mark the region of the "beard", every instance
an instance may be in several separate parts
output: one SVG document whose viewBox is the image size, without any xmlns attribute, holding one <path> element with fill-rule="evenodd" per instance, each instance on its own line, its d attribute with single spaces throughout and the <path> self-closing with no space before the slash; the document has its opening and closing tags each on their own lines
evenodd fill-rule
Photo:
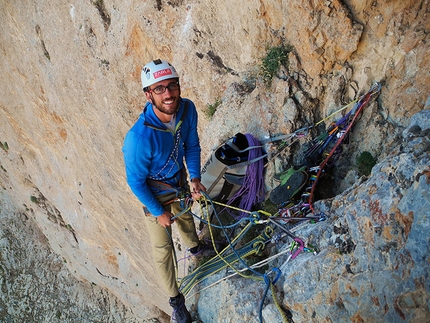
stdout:
<svg viewBox="0 0 430 323">
<path fill-rule="evenodd" d="M 154 106 L 161 112 L 168 115 L 172 115 L 176 113 L 178 111 L 180 100 L 179 102 L 179 97 L 175 97 L 171 96 L 173 97 L 166 98 L 157 102 L 153 102 Z"/>
</svg>

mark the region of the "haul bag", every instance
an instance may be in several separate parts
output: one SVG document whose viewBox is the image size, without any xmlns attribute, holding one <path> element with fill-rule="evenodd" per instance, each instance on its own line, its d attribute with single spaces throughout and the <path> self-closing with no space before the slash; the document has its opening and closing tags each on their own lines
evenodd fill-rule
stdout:
<svg viewBox="0 0 430 323">
<path fill-rule="evenodd" d="M 227 201 L 241 186 L 245 177 L 248 163 L 249 147 L 247 139 L 245 135 L 241 133 L 237 133 L 236 135 L 221 145 L 213 152 L 204 165 L 201 174 L 201 182 L 207 189 L 207 194 L 214 200 L 221 202 Z"/>
</svg>

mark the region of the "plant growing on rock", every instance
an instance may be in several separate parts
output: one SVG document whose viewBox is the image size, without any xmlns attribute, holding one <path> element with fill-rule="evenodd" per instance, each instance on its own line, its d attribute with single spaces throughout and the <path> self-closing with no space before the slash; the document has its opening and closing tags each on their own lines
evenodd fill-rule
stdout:
<svg viewBox="0 0 430 323">
<path fill-rule="evenodd" d="M 212 104 L 207 104 L 205 109 L 204 112 L 207 117 L 212 118 L 217 109 L 221 104 L 222 102 L 220 98 L 216 98 L 215 102 Z"/>
<path fill-rule="evenodd" d="M 261 60 L 259 67 L 259 73 L 266 87 L 270 86 L 273 78 L 279 70 L 281 66 L 288 67 L 288 54 L 292 51 L 293 47 L 289 45 L 281 45 L 274 47 L 268 47 L 266 50 L 266 54 Z"/>
<path fill-rule="evenodd" d="M 7 152 L 9 149 L 9 147 L 6 141 L 3 143 L 4 142 L 0 142 L 0 148 Z"/>
<path fill-rule="evenodd" d="M 356 165 L 359 173 L 366 176 L 370 175 L 371 171 L 373 167 L 376 163 L 376 160 L 370 152 L 366 151 L 364 151 L 357 157 L 356 161 Z"/>
</svg>

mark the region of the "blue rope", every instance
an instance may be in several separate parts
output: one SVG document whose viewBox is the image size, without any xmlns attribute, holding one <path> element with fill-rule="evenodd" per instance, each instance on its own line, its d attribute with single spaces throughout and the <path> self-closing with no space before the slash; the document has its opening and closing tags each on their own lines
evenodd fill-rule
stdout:
<svg viewBox="0 0 430 323">
<path fill-rule="evenodd" d="M 260 214 L 257 212 L 251 212 L 251 216 L 241 218 L 235 223 L 231 225 L 223 225 L 218 212 L 214 206 L 214 201 L 204 192 L 201 193 L 213 208 L 214 214 L 220 225 L 215 225 L 198 216 L 190 211 L 190 206 L 174 217 L 175 218 L 187 212 L 189 212 L 195 217 L 204 223 L 212 226 L 213 227 L 222 229 L 229 245 L 222 253 L 224 253 L 231 249 L 232 253 L 222 259 L 215 260 L 213 259 L 211 264 L 207 263 L 202 266 L 202 275 L 206 276 L 208 272 L 216 272 L 222 268 L 225 264 L 231 267 L 233 262 L 234 257 L 241 262 L 244 267 L 258 277 L 262 277 L 266 284 L 266 288 L 263 297 L 261 301 L 259 315 L 260 319 L 260 323 L 263 323 L 262 312 L 264 304 L 269 288 L 278 280 L 281 275 L 281 272 L 279 268 L 272 268 L 270 272 L 276 272 L 277 274 L 275 278 L 272 282 L 268 274 L 263 274 L 253 269 L 243 260 L 241 255 L 245 255 L 250 248 L 255 248 L 254 243 L 248 245 L 248 246 L 240 248 L 239 252 L 235 249 L 238 239 L 234 244 L 231 240 L 225 229 L 233 228 L 245 221 L 249 221 L 249 223 L 240 234 L 241 237 L 249 230 L 250 226 L 259 223 L 255 220 L 260 220 Z M 194 282 L 199 279 L 198 273 L 194 272 L 193 274 L 183 279 L 180 285 L 180 290 L 185 293 L 187 293 Z"/>
<path fill-rule="evenodd" d="M 198 219 L 205 224 L 209 225 L 212 227 L 220 229 L 224 228 L 228 229 L 236 227 L 240 224 L 245 221 L 249 221 L 251 222 L 255 220 L 255 218 L 253 217 L 247 217 L 239 219 L 237 222 L 230 225 L 218 225 L 211 223 L 210 223 L 204 219 L 193 213 L 192 213 L 194 217 Z"/>
<path fill-rule="evenodd" d="M 256 271 L 247 265 L 245 261 L 241 258 L 235 249 L 227 232 L 226 231 L 227 227 L 222 224 L 222 222 L 219 217 L 216 208 L 213 208 L 215 217 L 221 225 L 219 226 L 222 230 L 226 238 L 230 248 L 236 256 L 239 261 L 249 270 L 258 276 L 264 276 L 264 275 Z M 254 220 L 258 220 L 259 216 L 258 212 L 251 213 L 257 217 L 252 217 L 250 223 L 255 224 Z M 201 192 L 204 197 L 213 205 L 213 201 L 212 200 L 207 193 L 203 192 Z M 247 220 L 251 218 L 247 218 L 246 218 Z M 241 221 L 240 219 L 239 222 Z"/>
<path fill-rule="evenodd" d="M 272 272 L 277 272 L 277 274 L 273 282 L 271 282 L 270 277 L 266 274 L 264 274 L 264 280 L 266 284 L 266 288 L 261 301 L 259 311 L 259 315 L 260 323 L 263 323 L 263 320 L 262 313 L 265 299 L 267 296 L 268 291 L 271 285 L 271 284 L 275 284 L 281 275 L 281 270 L 278 268 L 274 267 L 273 269 L 272 267 Z M 272 297 L 275 297 L 273 294 Z"/>
</svg>

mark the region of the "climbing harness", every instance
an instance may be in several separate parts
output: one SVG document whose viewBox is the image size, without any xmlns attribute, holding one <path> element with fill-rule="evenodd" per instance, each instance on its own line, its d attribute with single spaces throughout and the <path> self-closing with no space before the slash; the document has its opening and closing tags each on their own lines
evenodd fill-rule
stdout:
<svg viewBox="0 0 430 323">
<path fill-rule="evenodd" d="M 153 187 L 161 191 L 165 191 L 165 193 L 157 195 L 157 200 L 164 206 L 169 205 L 175 202 L 180 201 L 181 203 L 181 207 L 184 208 L 186 204 L 191 203 L 191 196 L 189 187 L 186 181 L 186 174 L 184 169 L 180 169 L 179 179 L 178 188 L 177 188 L 162 181 L 155 180 L 147 178 L 147 185 Z M 171 177 L 175 178 L 177 174 Z"/>
</svg>

